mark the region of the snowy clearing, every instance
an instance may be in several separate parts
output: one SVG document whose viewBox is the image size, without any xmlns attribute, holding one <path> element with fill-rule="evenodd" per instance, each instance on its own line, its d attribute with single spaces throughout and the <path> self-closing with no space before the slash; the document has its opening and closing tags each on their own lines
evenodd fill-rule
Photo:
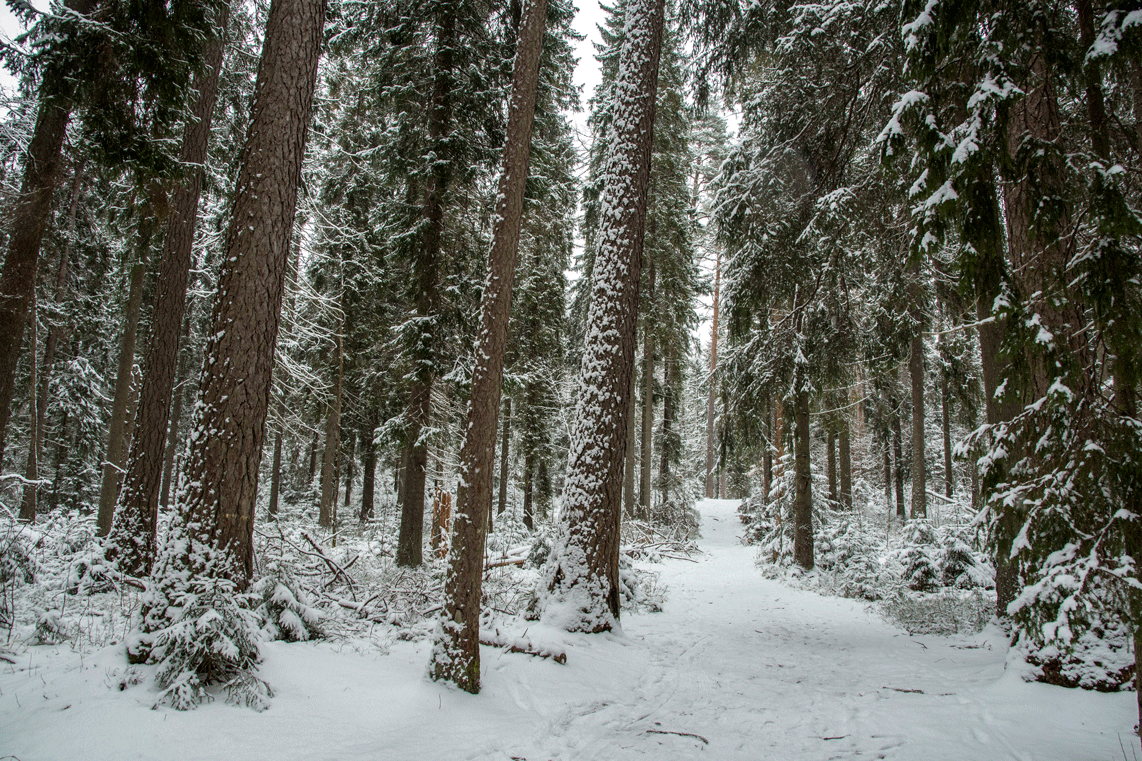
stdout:
<svg viewBox="0 0 1142 761">
<path fill-rule="evenodd" d="M 391 642 L 386 649 L 372 642 L 265 644 L 261 673 L 276 693 L 264 714 L 217 701 L 187 713 L 151 708 L 156 696 L 148 682 L 120 687 L 128 670 L 121 645 L 82 655 L 64 647 L 29 647 L 0 669 L 0 757 L 25 761 L 73 759 L 583 759 L 684 758 L 735 759 L 1111 759 L 1136 757 L 1134 693 L 1102 694 L 1022 682 L 1015 667 L 1005 668 L 1007 649 L 1002 633 L 993 628 L 971 638 L 910 637 L 877 617 L 865 604 L 798 591 L 762 578 L 754 563 L 755 549 L 740 544 L 736 501 L 700 501 L 703 536 L 698 561 L 670 560 L 652 566 L 670 589 L 664 612 L 625 616 L 622 636 L 573 635 L 533 626 L 526 634 L 536 644 L 565 648 L 568 665 L 484 647 L 483 693 L 475 697 L 432 682 L 425 676 L 431 642 Z"/>
</svg>

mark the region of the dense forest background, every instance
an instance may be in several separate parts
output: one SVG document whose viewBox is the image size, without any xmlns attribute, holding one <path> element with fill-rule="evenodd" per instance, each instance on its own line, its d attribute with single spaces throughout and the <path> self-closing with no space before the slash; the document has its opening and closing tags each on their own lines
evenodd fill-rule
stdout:
<svg viewBox="0 0 1142 761">
<path fill-rule="evenodd" d="M 888 601 L 905 625 L 962 628 L 997 616 L 1042 681 L 1109 690 L 1130 686 L 1142 630 L 1142 433 L 1137 406 L 1142 356 L 1142 10 L 1132 1 L 739 3 L 734 0 L 616 3 L 600 28 L 600 86 L 586 94 L 572 86 L 576 39 L 570 2 L 280 0 L 276 3 L 67 1 L 45 12 L 10 2 L 29 30 L 3 48 L 4 64 L 20 79 L 0 118 L 0 203 L 6 259 L 0 281 L 0 623 L 9 635 L 64 636 L 39 583 L 73 595 L 144 589 L 130 657 L 163 663 L 173 704 L 191 706 L 206 682 L 256 663 L 258 629 L 291 639 L 321 635 L 316 611 L 420 626 L 444 606 L 446 626 L 491 610 L 532 617 L 571 600 L 581 607 L 570 628 L 609 629 L 623 604 L 648 604 L 628 557 L 687 550 L 699 497 L 742 499 L 741 517 L 770 574 L 846 596 Z M 481 327 L 512 171 L 524 174 L 498 390 Z M 524 167 L 506 165 L 528 12 L 543 18 Z M 240 656 L 210 665 L 173 657 L 200 634 L 176 629 L 190 602 L 221 612 L 219 634 Z M 541 568 L 527 594 L 460 585 L 462 575 L 515 564 Z M 637 221 L 619 221 L 619 186 L 642 176 Z M 434 673 L 467 687 L 443 644 Z M 608 299 L 626 309 L 622 330 L 602 329 Z M 474 430 L 485 434 L 485 460 L 464 459 Z M 648 114 L 654 125 L 643 147 L 625 137 Z M 620 373 L 596 373 L 611 339 Z M 491 424 L 474 425 L 478 399 L 491 399 Z M 576 134 L 570 115 L 583 107 L 589 135 Z M 500 399 L 480 391 L 489 371 Z M 636 264 L 616 271 L 615 250 Z"/>
</svg>

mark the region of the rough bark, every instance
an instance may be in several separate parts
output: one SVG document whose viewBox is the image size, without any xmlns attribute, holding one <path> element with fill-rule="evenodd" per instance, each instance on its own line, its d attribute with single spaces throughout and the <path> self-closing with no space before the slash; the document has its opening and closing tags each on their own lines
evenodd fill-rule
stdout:
<svg viewBox="0 0 1142 761">
<path fill-rule="evenodd" d="M 319 511 L 319 526 L 327 529 L 333 527 L 333 515 L 337 498 L 338 484 L 337 472 L 340 457 L 341 437 L 342 365 L 342 339 L 339 326 L 334 339 L 334 362 L 333 366 L 334 382 L 329 401 L 325 424 L 325 444 L 322 457 Z"/>
<path fill-rule="evenodd" d="M 711 335 L 710 360 L 706 412 L 705 494 L 706 499 L 713 498 L 715 489 L 715 419 L 717 351 L 719 320 L 720 276 L 720 250 L 716 256 Z M 767 470 L 766 490 L 768 498 L 768 472 Z"/>
<path fill-rule="evenodd" d="M 836 447 L 836 429 L 831 423 L 828 427 L 827 440 L 827 473 L 829 489 L 829 498 L 832 505 L 838 505 L 838 481 Z"/>
<path fill-rule="evenodd" d="M 546 0 L 527 0 L 520 23 L 501 179 L 496 207 L 493 243 L 489 258 L 489 271 L 481 299 L 481 320 L 466 431 L 460 455 L 460 472 L 441 619 L 430 668 L 433 679 L 451 681 L 466 692 L 477 693 L 480 687 L 480 658 L 479 625 L 486 528 L 484 523 L 491 510 L 492 476 L 514 274 L 517 260 L 539 68 L 546 17 Z"/>
<path fill-rule="evenodd" d="M 39 94 L 39 110 L 25 161 L 20 193 L 7 217 L 9 230 L 3 270 L 0 274 L 0 467 L 4 458 L 7 428 L 13 400 L 16 370 L 34 294 L 40 247 L 50 219 L 52 197 L 61 169 L 61 152 L 72 107 L 71 97 L 72 87 L 65 72 L 50 66 L 44 73 Z M 96 7 L 96 0 L 67 0 L 64 6 L 77 14 L 87 17 Z"/>
<path fill-rule="evenodd" d="M 39 438 L 40 438 L 39 426 L 41 418 L 38 408 L 37 380 L 38 322 L 36 315 L 35 297 L 34 292 L 31 308 L 31 326 L 29 339 L 30 347 L 30 369 L 29 386 L 31 390 L 31 408 L 30 413 L 31 425 L 28 456 L 25 469 L 25 479 L 18 519 L 22 522 L 30 523 L 35 521 L 38 505 Z"/>
<path fill-rule="evenodd" d="M 271 485 L 267 510 L 268 517 L 272 520 L 276 520 L 279 509 L 280 491 L 282 476 L 282 456 L 283 434 L 283 428 L 279 425 L 275 428 L 273 454 L 271 469 Z"/>
<path fill-rule="evenodd" d="M 177 429 L 178 422 L 171 415 L 184 326 L 189 277 L 193 259 L 193 246 L 206 157 L 225 48 L 225 33 L 229 17 L 229 3 L 221 8 L 216 36 L 205 44 L 204 67 L 195 87 L 190 118 L 183 132 L 179 158 L 186 174 L 172 195 L 151 313 L 151 332 L 145 357 L 135 427 L 113 525 L 112 542 L 118 547 L 120 569 L 134 576 L 148 571 L 154 559 L 158 508 L 166 464 L 168 429 Z"/>
<path fill-rule="evenodd" d="M 841 419 L 838 436 L 839 440 L 840 499 L 841 508 L 845 510 L 852 510 L 853 506 L 852 493 L 852 468 L 849 423 L 847 417 Z"/>
<path fill-rule="evenodd" d="M 952 464 L 952 445 L 950 421 L 950 396 L 946 373 L 941 376 L 941 412 L 944 464 L 945 495 L 948 499 L 952 498 L 954 490 L 954 474 Z"/>
<path fill-rule="evenodd" d="M 506 508 L 509 470 L 510 432 L 512 408 L 512 401 L 509 397 L 504 403 L 504 422 L 502 427 L 500 447 L 500 479 L 498 497 L 497 514 L 503 514 Z M 491 531 L 491 523 L 489 523 L 489 531 Z"/>
<path fill-rule="evenodd" d="M 229 567 L 222 571 L 247 584 L 253 572 L 253 533 L 257 480 L 270 395 L 273 361 L 306 135 L 309 123 L 324 19 L 323 0 L 274 0 L 270 8 L 246 140 L 241 156 L 235 197 L 219 275 L 218 294 L 212 311 L 194 426 L 186 467 L 186 490 L 179 508 L 182 522 L 195 540 L 221 551 Z"/>
<path fill-rule="evenodd" d="M 616 112 L 626 115 L 613 125 L 607 147 L 601 203 L 602 217 L 588 317 L 591 328 L 585 340 L 563 500 L 563 525 L 548 565 L 548 614 L 559 617 L 558 624 L 570 630 L 597 632 L 614 629 L 619 619 L 618 552 L 623 460 L 625 452 L 630 376 L 633 370 L 642 255 L 659 60 L 663 27 L 663 1 L 643 0 L 628 5 L 624 39 L 619 54 L 619 75 L 616 87 Z"/>
<path fill-rule="evenodd" d="M 794 434 L 795 486 L 794 509 L 794 561 L 804 570 L 811 570 L 814 565 L 814 556 L 811 481 L 809 392 L 801 389 L 795 396 L 794 405 L 795 430 Z"/>
<path fill-rule="evenodd" d="M 362 523 L 373 520 L 375 512 L 374 504 L 375 498 L 376 464 L 377 466 L 376 446 L 374 440 L 374 427 L 371 422 L 361 433 L 361 445 L 363 449 L 363 473 L 362 496 L 360 519 Z"/>
<path fill-rule="evenodd" d="M 896 501 L 896 515 L 902 523 L 907 517 L 905 506 L 904 491 L 904 482 L 901 423 L 899 408 L 894 398 L 889 400 L 892 411 L 892 441 L 895 469 L 894 467 L 893 480 L 895 485 Z"/>
<path fill-rule="evenodd" d="M 524 525 L 529 531 L 534 530 L 533 482 L 535 475 L 535 456 L 533 452 L 529 452 L 525 457 L 524 474 L 524 485 L 522 520 Z"/>
<path fill-rule="evenodd" d="M 644 317 L 643 341 L 643 361 L 642 421 L 641 436 L 639 518 L 649 519 L 652 500 L 653 425 L 654 337 L 650 316 Z M 653 302 L 655 287 L 655 271 L 653 259 L 647 259 L 648 270 L 646 300 L 648 304 Z"/>
<path fill-rule="evenodd" d="M 153 220 L 143 219 L 138 246 L 138 257 L 130 270 L 128 297 L 124 315 L 124 330 L 121 342 L 107 444 L 102 469 L 102 479 L 97 519 L 97 536 L 107 536 L 111 530 L 115 506 L 123 476 L 123 465 L 127 452 L 127 427 L 138 324 L 142 307 L 143 283 L 146 271 L 146 254 L 149 247 Z"/>
<path fill-rule="evenodd" d="M 627 446 L 625 460 L 623 495 L 623 503 L 626 515 L 631 518 L 637 517 L 637 511 L 635 485 L 636 456 L 638 439 L 637 422 L 637 417 L 632 409 L 628 413 Z M 633 407 L 636 397 L 635 390 L 636 374 L 632 372 L 629 393 L 629 404 Z"/>
<path fill-rule="evenodd" d="M 439 310 L 439 273 L 444 225 L 444 196 L 450 180 L 447 143 L 453 124 L 452 92 L 455 66 L 456 17 L 443 11 L 437 21 L 436 42 L 433 65 L 433 86 L 428 109 L 428 148 L 437 158 L 428 173 L 423 206 L 424 230 L 419 254 L 414 263 L 416 314 L 427 327 Z M 422 435 L 431 423 L 431 393 L 435 378 L 432 359 L 432 338 L 427 328 L 422 327 L 415 358 L 417 365 L 411 386 L 407 418 L 408 427 L 406 449 L 407 462 L 400 495 L 401 519 L 396 560 L 398 565 L 410 567 L 420 566 L 422 557 L 425 488 L 428 460 L 428 442 Z"/>
<path fill-rule="evenodd" d="M 912 404 L 912 499 L 910 517 L 914 519 L 927 518 L 926 476 L 926 459 L 924 426 L 925 414 L 924 385 L 924 345 L 922 336 L 918 330 L 911 340 L 911 350 L 909 364 Z"/>
</svg>

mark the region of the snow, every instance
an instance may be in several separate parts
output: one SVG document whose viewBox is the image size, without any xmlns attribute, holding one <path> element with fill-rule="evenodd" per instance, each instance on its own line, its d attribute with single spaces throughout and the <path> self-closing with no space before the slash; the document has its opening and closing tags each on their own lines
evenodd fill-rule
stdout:
<svg viewBox="0 0 1142 761">
<path fill-rule="evenodd" d="M 473 696 L 430 681 L 425 676 L 431 641 L 390 641 L 381 626 L 372 640 L 264 644 L 260 674 L 275 691 L 269 710 L 260 713 L 217 700 L 194 711 L 150 710 L 156 698 L 147 667 L 128 667 L 120 645 L 81 655 L 64 646 L 28 646 L 0 669 L 0 756 L 35 759 L 442 759 L 758 759 L 884 758 L 889 759 L 1112 759 L 1138 748 L 1134 694 L 1087 692 L 1024 682 L 998 628 L 970 637 L 907 636 L 859 602 L 822 596 L 761 577 L 753 548 L 740 545 L 736 501 L 700 501 L 704 536 L 697 562 L 676 559 L 650 565 L 669 589 L 664 612 L 624 616 L 621 633 L 601 635 L 570 634 L 537 624 L 525 632 L 495 633 L 496 639 L 567 655 L 566 664 L 485 647 L 482 694 Z"/>
</svg>

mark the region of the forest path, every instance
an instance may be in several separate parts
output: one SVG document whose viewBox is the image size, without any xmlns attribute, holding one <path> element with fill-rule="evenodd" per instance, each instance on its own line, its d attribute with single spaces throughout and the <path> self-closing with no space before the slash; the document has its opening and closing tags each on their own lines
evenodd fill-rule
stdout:
<svg viewBox="0 0 1142 761">
<path fill-rule="evenodd" d="M 392 630 L 379 626 L 373 639 L 265 645 L 261 674 L 276 692 L 270 709 L 261 713 L 216 701 L 189 712 L 149 710 L 157 695 L 147 682 L 130 686 L 122 645 L 77 653 L 67 646 L 26 648 L 15 664 L 0 663 L 0 757 L 31 761 L 157 759 L 187 761 L 449 761 L 691 759 L 731 760 L 868 759 L 959 761 L 1120 759 L 1136 750 L 1134 694 L 1106 695 L 1026 683 L 1005 667 L 1006 644 L 998 631 L 960 638 L 911 637 L 882 621 L 862 603 L 796 590 L 762 577 L 755 564 L 755 549 L 740 544 L 735 501 L 703 501 L 701 556 L 647 565 L 669 589 L 664 611 L 624 616 L 621 633 L 579 636 L 533 624 L 526 635 L 535 643 L 564 647 L 567 665 L 483 647 L 483 691 L 475 697 L 427 679 L 430 641 L 392 641 Z"/>
<path fill-rule="evenodd" d="M 697 504 L 703 520 L 699 562 L 664 561 L 661 580 L 670 589 L 664 612 L 625 617 L 622 630 L 647 660 L 633 684 L 596 687 L 591 697 L 568 706 L 539 755 L 525 756 L 610 759 L 649 758 L 786 759 L 870 758 L 875 759 L 1104 759 L 1121 757 L 1116 727 L 1128 731 L 1133 724 L 1132 695 L 1108 696 L 1026 683 L 1005 669 L 1006 642 L 995 629 L 973 637 L 912 637 L 884 622 L 861 602 L 820 596 L 762 578 L 755 564 L 756 549 L 741 544 L 737 501 L 707 500 Z M 602 663 L 600 671 L 616 672 L 622 665 Z M 1129 751 L 1132 737 L 1121 738 Z"/>
</svg>

